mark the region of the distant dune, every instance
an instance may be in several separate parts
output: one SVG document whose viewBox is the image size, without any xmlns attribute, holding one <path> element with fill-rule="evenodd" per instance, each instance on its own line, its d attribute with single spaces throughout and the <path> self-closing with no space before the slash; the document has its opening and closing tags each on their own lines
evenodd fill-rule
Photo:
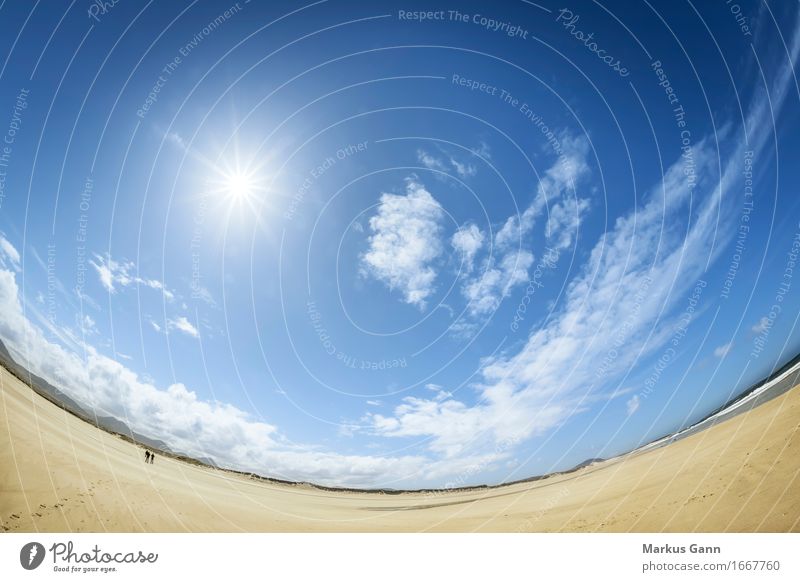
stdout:
<svg viewBox="0 0 800 582">
<path fill-rule="evenodd" d="M 144 449 L 122 436 L 112 434 L 68 412 L 36 392 L 4 368 L 0 373 L 0 530 L 24 532 L 111 531 L 117 532 L 364 531 L 800 531 L 800 388 L 784 389 L 772 398 L 733 417 L 717 419 L 705 430 L 607 461 L 596 459 L 574 471 L 500 487 L 430 492 L 376 493 L 325 489 L 302 484 L 280 483 L 220 470 L 176 458 L 158 456 L 153 465 L 144 465 Z"/>
</svg>

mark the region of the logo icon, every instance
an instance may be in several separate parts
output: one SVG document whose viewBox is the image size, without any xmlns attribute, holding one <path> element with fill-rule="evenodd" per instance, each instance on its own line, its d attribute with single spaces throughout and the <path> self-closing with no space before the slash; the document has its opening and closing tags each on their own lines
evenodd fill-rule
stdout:
<svg viewBox="0 0 800 582">
<path fill-rule="evenodd" d="M 33 570 L 40 566 L 44 559 L 46 552 L 44 546 L 37 542 L 30 542 L 23 546 L 20 552 L 20 562 L 23 568 L 27 570 Z"/>
</svg>

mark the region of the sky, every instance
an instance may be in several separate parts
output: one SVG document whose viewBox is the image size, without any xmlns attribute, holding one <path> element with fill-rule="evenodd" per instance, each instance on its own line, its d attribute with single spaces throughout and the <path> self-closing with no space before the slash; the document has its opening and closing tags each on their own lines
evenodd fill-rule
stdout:
<svg viewBox="0 0 800 582">
<path fill-rule="evenodd" d="M 0 13 L 0 337 L 18 360 L 99 415 L 111 415 L 180 452 L 262 475 L 338 486 L 418 488 L 505 482 L 572 467 L 588 458 L 611 458 L 699 420 L 798 353 L 800 292 L 799 103 L 800 8 L 793 2 L 526 2 L 174 2 L 4 1 Z"/>
</svg>

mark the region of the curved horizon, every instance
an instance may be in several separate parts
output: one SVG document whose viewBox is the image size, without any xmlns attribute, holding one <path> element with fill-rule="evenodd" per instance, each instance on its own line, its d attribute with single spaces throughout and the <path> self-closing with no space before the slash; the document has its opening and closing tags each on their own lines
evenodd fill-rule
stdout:
<svg viewBox="0 0 800 582">
<path fill-rule="evenodd" d="M 800 352 L 800 295 L 793 277 L 800 254 L 800 205 L 793 193 L 798 176 L 800 6 L 758 4 L 736 14 L 728 7 L 585 2 L 569 8 L 526 2 L 492 4 L 475 0 L 425 11 L 392 2 L 375 5 L 285 0 L 275 3 L 233 2 L 71 5 L 50 10 L 13 1 L 0 5 L 4 57 L 0 71 L 0 340 L 20 364 L 96 420 L 221 467 L 326 487 L 429 490 L 507 483 L 570 470 L 588 459 L 615 458 L 696 425 Z"/>
</svg>

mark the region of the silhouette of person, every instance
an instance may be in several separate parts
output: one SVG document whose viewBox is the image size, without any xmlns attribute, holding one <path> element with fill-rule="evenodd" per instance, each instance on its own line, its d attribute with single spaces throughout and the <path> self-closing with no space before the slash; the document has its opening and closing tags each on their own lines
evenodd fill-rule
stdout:
<svg viewBox="0 0 800 582">
<path fill-rule="evenodd" d="M 148 451 L 146 451 L 145 454 L 145 463 L 147 463 L 150 461 L 151 453 Z"/>
<path fill-rule="evenodd" d="M 150 464 L 153 464 L 154 459 L 155 455 L 154 453 L 150 453 Z"/>
</svg>

